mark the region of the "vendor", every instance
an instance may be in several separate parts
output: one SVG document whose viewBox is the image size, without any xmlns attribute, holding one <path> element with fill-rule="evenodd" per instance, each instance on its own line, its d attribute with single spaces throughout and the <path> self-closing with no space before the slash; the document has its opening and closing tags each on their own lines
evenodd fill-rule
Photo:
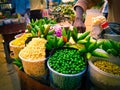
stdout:
<svg viewBox="0 0 120 90">
<path fill-rule="evenodd" d="M 83 17 L 82 16 L 84 12 L 86 12 L 87 9 L 89 9 L 94 6 L 98 4 L 96 3 L 99 3 L 103 0 L 78 0 L 76 3 L 75 7 L 74 8 L 76 12 L 76 18 L 74 24 L 74 26 L 78 28 L 79 32 L 83 33 L 84 31 L 85 33 L 85 29 L 86 29 L 84 24 L 82 20 L 83 20 Z M 107 20 L 108 18 L 108 22 L 113 22 L 120 23 L 120 17 L 119 19 L 120 13 L 119 8 L 120 10 L 120 5 L 119 4 L 120 0 L 107 0 L 108 2 L 109 7 L 108 10 L 108 14 L 109 12 L 108 16 Z"/>
<path fill-rule="evenodd" d="M 41 19 L 43 14 L 43 13 L 47 12 L 44 10 L 48 7 L 47 6 L 46 0 L 30 0 L 30 6 L 31 4 L 30 13 L 30 20 L 34 19 L 32 20 Z"/>
</svg>

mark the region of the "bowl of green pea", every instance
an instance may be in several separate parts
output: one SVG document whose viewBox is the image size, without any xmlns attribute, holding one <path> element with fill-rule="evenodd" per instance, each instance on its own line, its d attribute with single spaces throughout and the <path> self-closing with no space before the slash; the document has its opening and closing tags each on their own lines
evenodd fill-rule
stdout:
<svg viewBox="0 0 120 90">
<path fill-rule="evenodd" d="M 85 56 L 81 54 L 77 49 L 69 48 L 61 48 L 63 49 L 59 49 L 53 50 L 55 51 L 51 53 L 53 53 L 49 58 L 47 62 L 48 70 L 49 68 L 50 80 L 50 85 L 55 88 L 59 90 L 74 90 L 78 88 L 80 88 L 82 81 L 81 83 L 82 77 L 86 71 L 87 65 L 86 66 L 86 61 L 84 57 Z"/>
<path fill-rule="evenodd" d="M 111 62 L 107 59 L 93 58 L 95 59 L 92 59 L 88 61 L 89 65 L 88 64 L 89 68 L 90 69 L 88 69 L 90 81 L 96 86 L 100 88 L 102 89 L 100 90 L 115 90 L 113 89 L 118 90 L 120 90 L 120 66 L 112 62 Z"/>
</svg>

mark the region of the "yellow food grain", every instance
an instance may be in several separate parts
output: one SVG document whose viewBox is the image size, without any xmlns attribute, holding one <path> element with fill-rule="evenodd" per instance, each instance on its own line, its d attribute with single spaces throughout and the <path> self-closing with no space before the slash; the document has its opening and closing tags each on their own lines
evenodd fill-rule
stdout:
<svg viewBox="0 0 120 90">
<path fill-rule="evenodd" d="M 26 33 L 22 35 L 22 36 L 11 41 L 11 45 L 18 46 L 24 46 L 25 44 L 25 42 L 29 36 L 33 36 L 32 35 L 31 33 Z"/>
<path fill-rule="evenodd" d="M 45 45 L 47 41 L 43 38 L 33 38 L 27 45 L 25 48 L 20 51 L 20 56 L 25 59 L 28 60 L 44 60 L 46 56 L 45 49 L 46 51 L 46 49 Z"/>
<path fill-rule="evenodd" d="M 120 66 L 117 65 L 113 63 L 107 61 L 101 60 L 99 61 L 94 62 L 94 65 L 99 68 L 99 69 L 112 74 L 120 76 Z"/>
</svg>

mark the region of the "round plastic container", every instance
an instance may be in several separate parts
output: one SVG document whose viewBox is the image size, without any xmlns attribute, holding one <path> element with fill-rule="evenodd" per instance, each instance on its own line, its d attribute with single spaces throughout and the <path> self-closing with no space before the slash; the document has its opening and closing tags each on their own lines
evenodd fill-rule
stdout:
<svg viewBox="0 0 120 90">
<path fill-rule="evenodd" d="M 107 39 L 111 39 L 116 41 L 120 41 L 120 23 L 113 22 L 109 22 L 109 25 L 112 30 L 116 33 L 117 33 L 117 35 L 109 34 L 104 34 L 104 38 Z"/>
<path fill-rule="evenodd" d="M 18 58 L 19 56 L 19 54 L 20 50 L 24 48 L 24 44 L 23 46 L 16 46 L 11 44 L 12 42 L 12 40 L 9 44 L 11 53 L 12 53 L 12 57 L 14 58 Z"/>
<path fill-rule="evenodd" d="M 118 57 L 112 55 L 108 55 L 110 56 L 109 61 L 116 64 L 120 66 L 120 57 L 116 56 Z"/>
<path fill-rule="evenodd" d="M 81 81 L 82 77 L 86 70 L 86 68 L 81 72 L 77 74 L 63 74 L 59 73 L 54 70 L 49 66 L 49 62 L 47 60 L 47 64 L 50 74 L 50 85 L 54 88 L 58 90 L 75 90 L 79 88 L 80 88 L 81 85 Z"/>
<path fill-rule="evenodd" d="M 104 90 L 115 90 L 113 89 L 117 90 L 120 90 L 120 76 L 116 76 L 112 74 L 105 72 L 101 70 L 92 63 L 96 61 L 97 60 L 101 60 L 97 58 L 96 59 L 90 60 L 88 61 L 89 65 L 89 67 L 88 71 L 90 76 L 89 75 L 90 80 L 94 85 L 103 89 Z"/>
<path fill-rule="evenodd" d="M 19 57 L 22 61 L 24 72 L 30 76 L 36 79 L 40 79 L 45 77 L 47 74 L 46 62 L 47 58 L 46 58 L 42 60 L 27 60 L 21 57 L 20 55 L 21 51 L 19 54 Z"/>
<path fill-rule="evenodd" d="M 120 35 L 107 34 L 104 34 L 104 38 L 107 39 L 111 39 L 116 41 L 120 41 Z"/>
</svg>

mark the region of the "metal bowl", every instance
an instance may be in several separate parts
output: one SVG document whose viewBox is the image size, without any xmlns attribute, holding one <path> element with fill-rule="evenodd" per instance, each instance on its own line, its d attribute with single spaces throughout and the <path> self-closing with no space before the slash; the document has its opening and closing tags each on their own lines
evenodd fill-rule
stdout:
<svg viewBox="0 0 120 90">
<path fill-rule="evenodd" d="M 116 41 L 120 41 L 120 35 L 107 34 L 104 34 L 104 39 L 111 39 Z"/>
</svg>

